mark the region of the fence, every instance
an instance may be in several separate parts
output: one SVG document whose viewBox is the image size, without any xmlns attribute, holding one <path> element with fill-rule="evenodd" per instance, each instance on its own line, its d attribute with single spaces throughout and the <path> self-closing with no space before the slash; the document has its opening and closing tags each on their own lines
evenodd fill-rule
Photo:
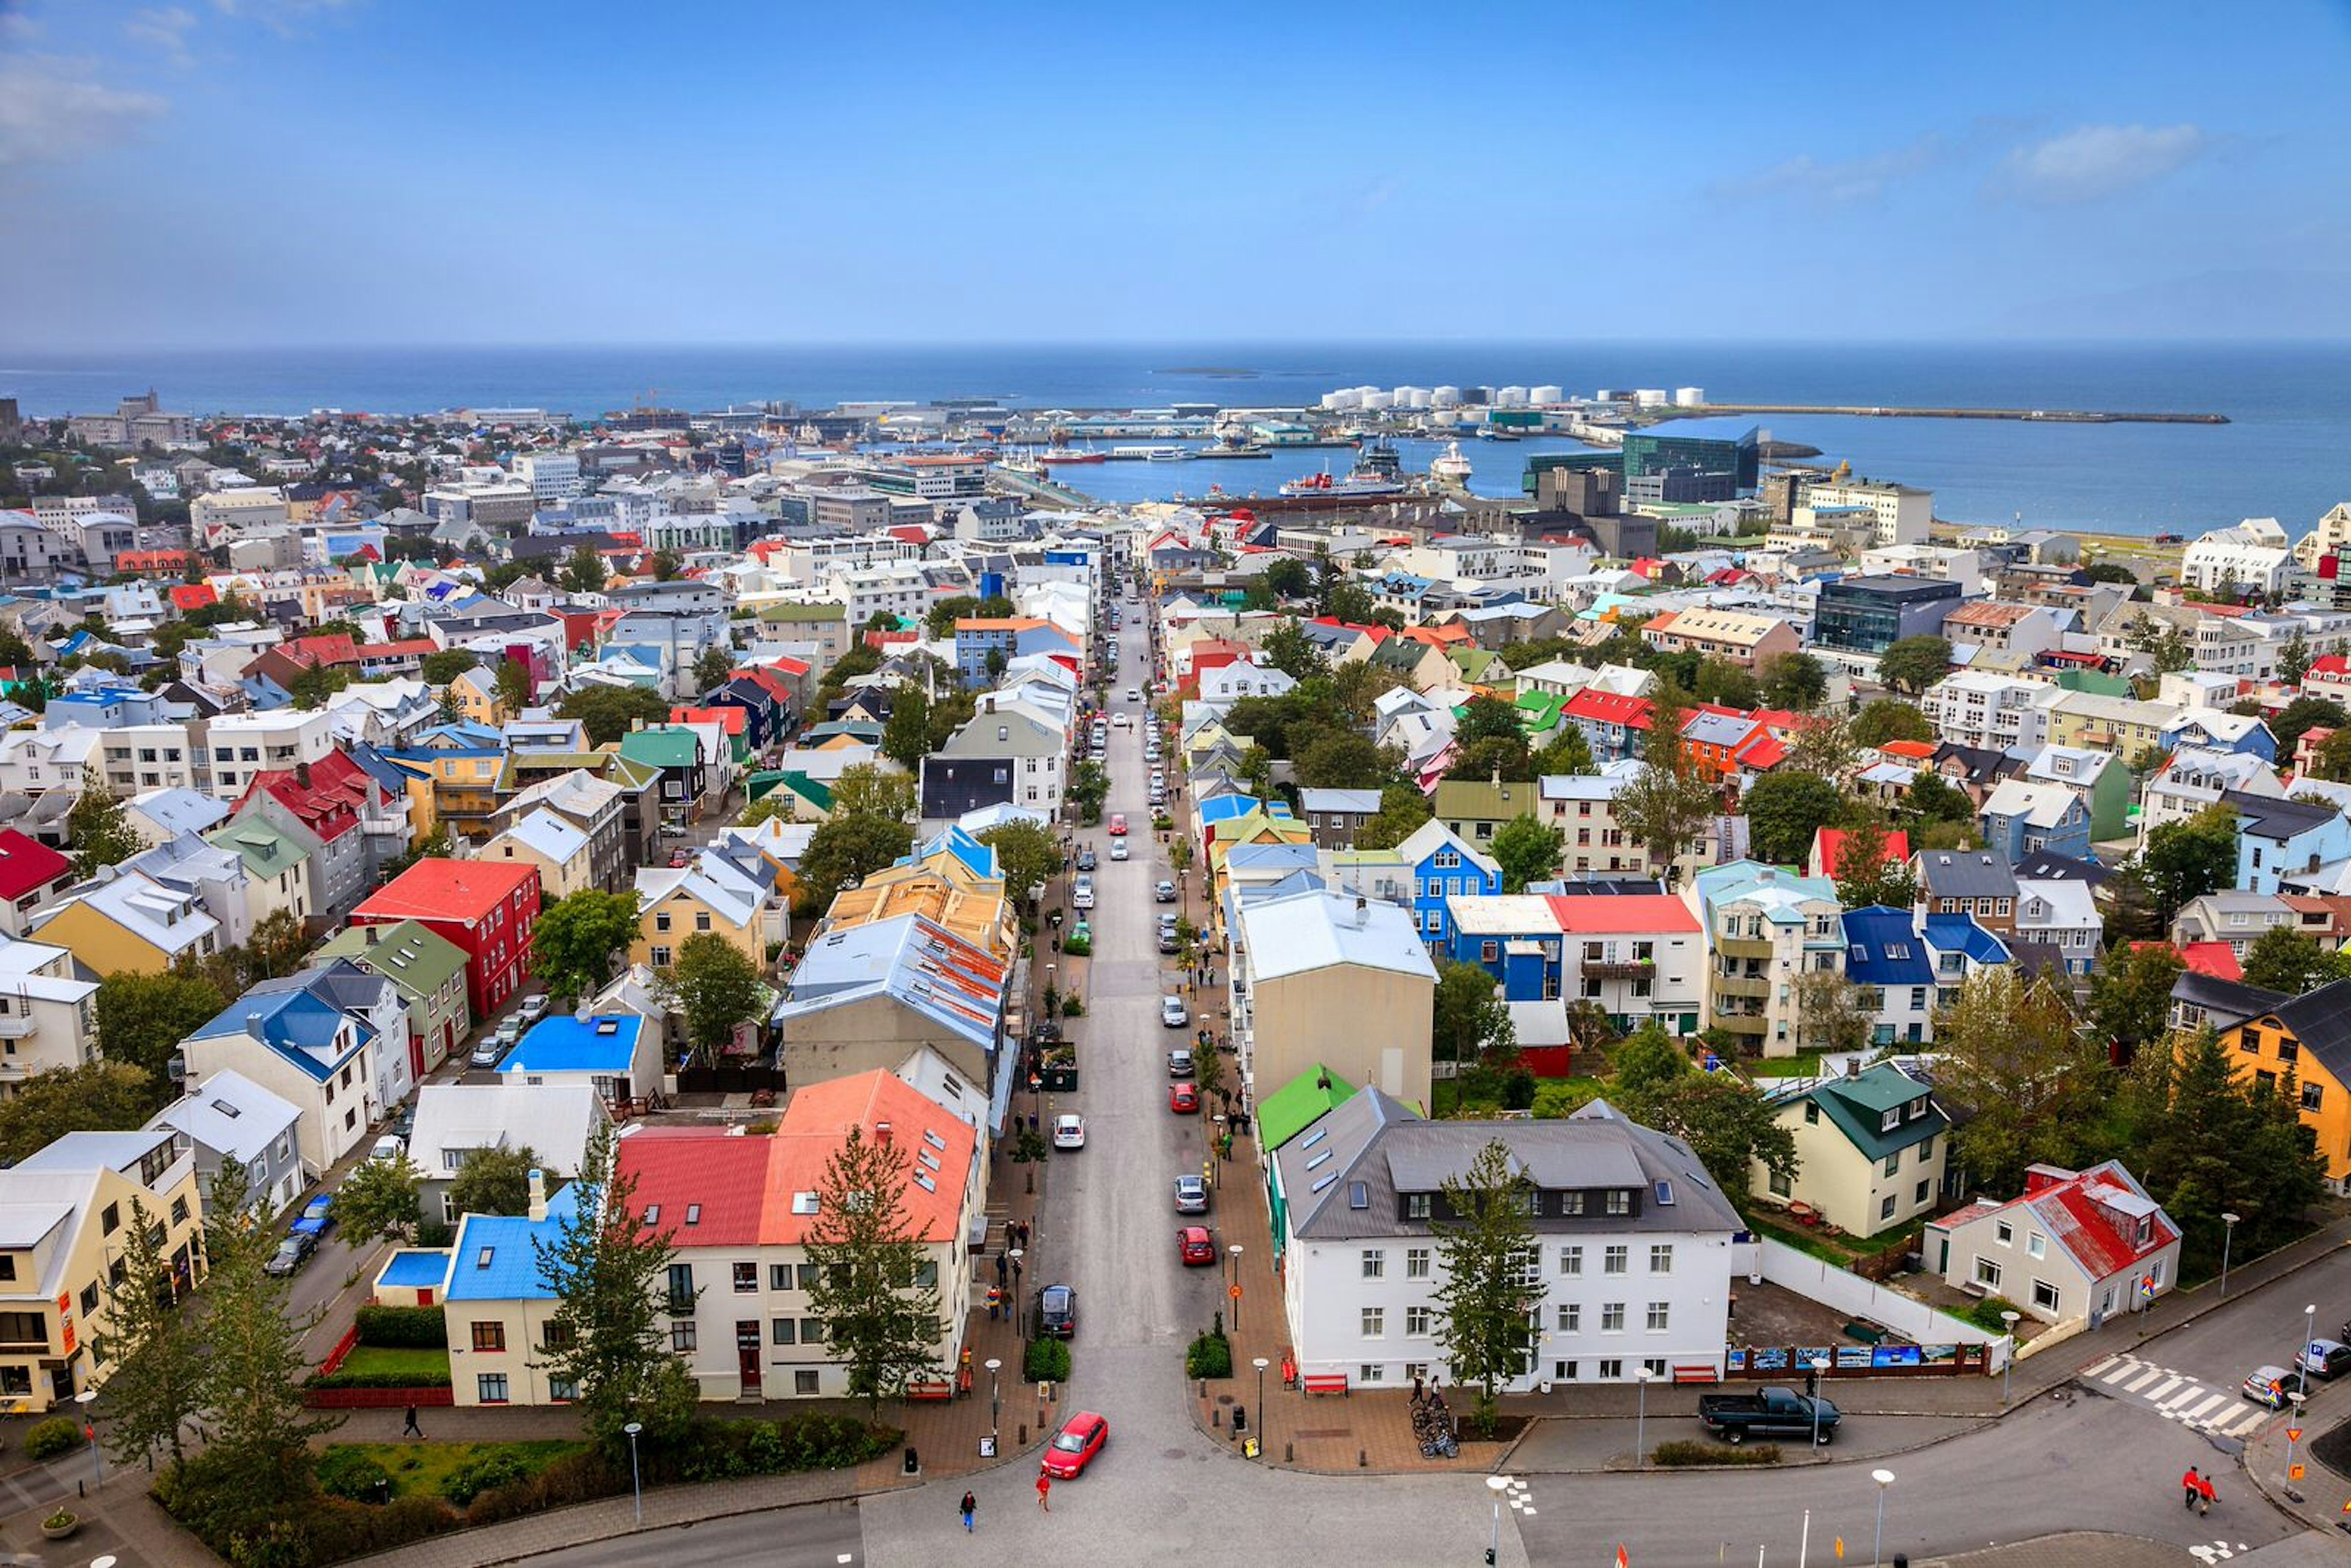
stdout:
<svg viewBox="0 0 2351 1568">
<path fill-rule="evenodd" d="M 781 1092 L 787 1088 L 784 1072 L 780 1068 L 745 1066 L 703 1067 L 682 1067 L 675 1075 L 679 1093 L 737 1093 L 768 1091 Z"/>
<path fill-rule="evenodd" d="M 358 1326 L 355 1322 L 343 1334 L 320 1365 L 319 1375 L 325 1376 L 338 1373 L 360 1341 Z"/>
<path fill-rule="evenodd" d="M 454 1406 L 454 1390 L 446 1385 L 410 1388 L 330 1388 L 305 1387 L 302 1399 L 306 1407 L 317 1409 L 359 1409 L 421 1407 L 448 1407 Z"/>
<path fill-rule="evenodd" d="M 1828 1360 L 1837 1372 L 1903 1375 L 2000 1371 L 2007 1357 L 2003 1337 L 1768 1237 L 1761 1237 L 1734 1249 L 1733 1268 L 1829 1307 L 1851 1319 L 1888 1330 L 1885 1343 L 1813 1347 L 1761 1347 L 1732 1353 L 1727 1375 L 1736 1377 L 1782 1376 L 1805 1370 L 1813 1360 Z"/>
</svg>

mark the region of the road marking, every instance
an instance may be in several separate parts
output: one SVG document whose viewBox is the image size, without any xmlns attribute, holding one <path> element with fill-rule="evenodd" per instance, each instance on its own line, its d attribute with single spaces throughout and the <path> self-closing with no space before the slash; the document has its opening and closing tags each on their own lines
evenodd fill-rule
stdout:
<svg viewBox="0 0 2351 1568">
<path fill-rule="evenodd" d="M 2226 1422 L 2217 1420 L 2213 1423 L 2215 1430 L 2224 1435 L 2238 1436 L 2252 1432 L 2266 1420 L 2271 1413 L 2258 1406 L 2249 1406 L 2242 1412 Z"/>
<path fill-rule="evenodd" d="M 2087 1377 L 2097 1377 L 2118 1364 L 2120 1357 L 2110 1355 L 2083 1369 L 2080 1375 Z"/>
<path fill-rule="evenodd" d="M 2182 1419 L 2191 1423 L 2204 1422 L 2230 1405 L 2231 1396 L 2215 1394 L 2201 1399 L 2196 1399 L 2193 1395 L 2182 1396 L 2178 1406 Z M 2205 1392 L 2199 1387 L 2198 1393 Z"/>
<path fill-rule="evenodd" d="M 2169 1396 L 2179 1389 L 2184 1380 L 2175 1375 L 2168 1378 L 2159 1385 L 2150 1390 L 2146 1396 L 2150 1400 L 2158 1403 L 2164 1403 Z"/>
<path fill-rule="evenodd" d="M 2139 1394 L 2151 1384 L 2164 1375 L 2159 1368 L 2147 1367 L 2140 1371 L 2123 1385 L 2125 1391 L 2135 1395 Z"/>
</svg>

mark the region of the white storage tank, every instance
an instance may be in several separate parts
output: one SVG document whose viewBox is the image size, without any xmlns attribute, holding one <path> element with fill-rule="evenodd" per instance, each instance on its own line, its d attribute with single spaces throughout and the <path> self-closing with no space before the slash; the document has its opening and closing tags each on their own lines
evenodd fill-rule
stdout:
<svg viewBox="0 0 2351 1568">
<path fill-rule="evenodd" d="M 1494 393 L 1493 402 L 1495 406 L 1510 408 L 1524 407 L 1528 401 L 1528 388 L 1514 385 L 1501 387 Z"/>
<path fill-rule="evenodd" d="M 1362 394 L 1359 406 L 1367 411 L 1383 411 L 1394 407 L 1395 400 L 1393 392 L 1381 389 L 1371 389 Z"/>
<path fill-rule="evenodd" d="M 1565 402 L 1564 389 L 1558 385 L 1541 385 L 1531 389 L 1530 395 L 1531 401 L 1537 405 L 1551 405 Z"/>
<path fill-rule="evenodd" d="M 1407 409 L 1427 409 L 1430 405 L 1430 393 L 1428 389 L 1414 386 L 1398 386 L 1393 391 L 1394 406 Z"/>
<path fill-rule="evenodd" d="M 1323 393 L 1320 401 L 1320 406 L 1327 410 L 1346 410 L 1358 406 L 1359 395 L 1353 389 L 1341 389 Z"/>
<path fill-rule="evenodd" d="M 1697 386 L 1684 386 L 1675 389 L 1673 402 L 1677 407 L 1692 408 L 1704 406 L 1706 402 L 1704 388 Z"/>
<path fill-rule="evenodd" d="M 1615 390 L 1603 387 L 1595 390 L 1593 401 L 1600 403 L 1611 403 L 1618 401 L 1620 395 Z"/>
<path fill-rule="evenodd" d="M 1441 408 L 1458 406 L 1461 401 L 1460 388 L 1453 385 L 1440 385 L 1433 389 L 1431 396 L 1432 406 Z"/>
<path fill-rule="evenodd" d="M 1667 402 L 1667 393 L 1662 389 L 1639 389 L 1635 392 L 1634 400 L 1635 406 L 1643 408 L 1655 408 L 1666 406 Z"/>
</svg>

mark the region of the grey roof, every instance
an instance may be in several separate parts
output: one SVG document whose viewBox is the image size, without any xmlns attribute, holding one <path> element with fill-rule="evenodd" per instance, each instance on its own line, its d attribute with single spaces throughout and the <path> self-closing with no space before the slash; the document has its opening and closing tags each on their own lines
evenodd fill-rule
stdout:
<svg viewBox="0 0 2351 1568">
<path fill-rule="evenodd" d="M 2189 969 L 2179 974 L 2170 993 L 2172 999 L 2200 1009 L 2220 1028 L 2275 1011 L 2292 999 L 2283 994 Z"/>
<path fill-rule="evenodd" d="M 2235 789 L 2223 789 L 2219 800 L 2240 813 L 2240 833 L 2283 841 L 2324 826 L 2343 814 L 2331 804 L 2315 804 L 2296 800 L 2267 797 Z"/>
<path fill-rule="evenodd" d="M 1301 809 L 1308 813 L 1335 812 L 1367 815 L 1376 815 L 1382 807 L 1382 791 L 1378 789 L 1313 788 L 1301 789 Z"/>
<path fill-rule="evenodd" d="M 2014 897 L 2017 890 L 2014 873 L 2007 863 L 1995 854 L 1984 852 L 1957 851 L 1921 851 L 1919 856 L 1922 882 L 1935 895 L 1956 897 Z"/>
</svg>

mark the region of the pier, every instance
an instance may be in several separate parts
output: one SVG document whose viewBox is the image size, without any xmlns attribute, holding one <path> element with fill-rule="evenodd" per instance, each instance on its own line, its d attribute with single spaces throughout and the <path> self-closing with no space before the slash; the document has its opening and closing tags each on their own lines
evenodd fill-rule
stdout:
<svg viewBox="0 0 2351 1568">
<path fill-rule="evenodd" d="M 1999 420 L 2064 423 L 2146 423 L 2217 425 L 2231 423 L 2227 415 L 2212 413 L 2144 412 L 1943 407 L 1707 403 L 1699 406 L 1641 411 L 1642 414 L 1662 420 L 1724 415 L 1786 414 L 1860 417 Z"/>
</svg>

